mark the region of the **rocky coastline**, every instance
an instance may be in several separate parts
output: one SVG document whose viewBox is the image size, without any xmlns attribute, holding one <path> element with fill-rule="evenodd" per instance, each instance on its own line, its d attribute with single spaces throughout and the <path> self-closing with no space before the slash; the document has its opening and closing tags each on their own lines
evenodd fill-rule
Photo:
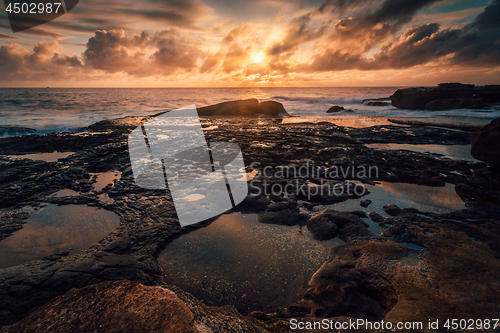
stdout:
<svg viewBox="0 0 500 333">
<path fill-rule="evenodd" d="M 442 83 L 435 87 L 418 87 L 399 89 L 390 97 L 393 106 L 401 109 L 420 110 L 440 111 L 456 109 L 470 109 L 483 108 L 500 102 L 500 85 L 476 86 L 472 84 L 452 83 Z"/>
<path fill-rule="evenodd" d="M 389 205 L 383 207 L 388 216 L 360 211 L 342 212 L 320 207 L 330 203 L 352 200 L 352 196 L 316 195 L 310 198 L 295 196 L 255 195 L 247 197 L 234 211 L 258 214 L 260 223 L 303 225 L 318 239 L 340 238 L 345 244 L 331 248 L 328 259 L 312 277 L 303 299 L 293 304 L 284 304 L 273 313 L 253 312 L 244 317 L 230 306 L 208 307 L 176 287 L 164 285 L 158 256 L 173 239 L 209 224 L 214 220 L 181 229 L 178 223 L 170 194 L 159 190 L 146 190 L 135 185 L 127 148 L 127 135 L 149 117 L 132 117 L 100 122 L 89 127 L 87 132 L 20 136 L 0 139 L 0 241 L 21 228 L 30 214 L 21 211 L 24 206 L 39 208 L 48 203 L 60 205 L 78 204 L 106 209 L 120 216 L 120 227 L 84 252 L 74 254 L 62 253 L 0 270 L 0 324 L 5 332 L 38 331 L 57 332 L 53 326 L 59 323 L 61 332 L 75 324 L 60 313 L 78 313 L 82 321 L 90 322 L 99 314 L 90 309 L 82 309 L 76 300 L 82 299 L 99 304 L 113 299 L 95 299 L 95 295 L 113 295 L 118 291 L 131 298 L 144 319 L 169 318 L 159 304 L 179 313 L 174 322 L 186 332 L 263 332 L 288 332 L 290 318 L 333 319 L 357 318 L 395 322 L 455 318 L 498 318 L 500 314 L 500 176 L 497 150 L 488 145 L 498 142 L 498 119 L 483 128 L 424 124 L 393 124 L 358 128 L 338 126 L 329 121 L 288 123 L 277 117 L 227 117 L 227 110 L 239 104 L 223 104 L 202 109 L 201 123 L 208 141 L 229 141 L 240 145 L 247 167 L 254 161 L 271 166 L 298 166 L 312 160 L 316 165 L 373 165 L 379 170 L 377 179 L 347 175 L 334 179 L 313 176 L 300 180 L 300 185 L 315 186 L 332 182 L 348 188 L 355 181 L 366 184 L 379 182 L 406 183 L 439 187 L 451 184 L 468 208 L 445 213 L 433 213 Z M 469 145 L 472 137 L 472 153 L 479 161 L 453 160 L 430 154 L 404 150 L 373 149 L 366 145 L 375 143 Z M 284 106 L 268 102 L 260 103 L 240 101 L 245 105 L 243 115 L 282 115 Z M 73 152 L 70 156 L 54 162 L 13 159 L 8 155 L 55 152 Z M 91 172 L 121 171 L 120 179 L 99 191 L 92 190 L 96 181 Z M 449 85 L 437 89 L 451 91 L 447 98 L 454 98 L 455 91 L 464 89 L 483 93 L 480 98 L 496 98 L 489 88 Z M 412 90 L 422 107 L 443 97 L 430 90 Z M 380 226 L 382 235 L 372 234 L 363 218 L 368 218 Z M 53 193 L 64 188 L 79 192 L 76 196 L 54 197 Z M 158 300 L 157 307 L 147 308 L 141 296 Z M 408 90 L 391 95 L 393 106 L 403 94 L 408 101 Z M 126 319 L 111 311 L 118 330 Z M 293 179 L 268 179 L 269 183 L 295 184 Z M 106 194 L 113 202 L 101 201 L 100 194 Z M 87 326 L 90 331 L 101 331 L 98 327 Z M 416 248 L 405 247 L 405 243 L 416 244 Z M 119 298 L 114 304 L 120 306 Z"/>
</svg>

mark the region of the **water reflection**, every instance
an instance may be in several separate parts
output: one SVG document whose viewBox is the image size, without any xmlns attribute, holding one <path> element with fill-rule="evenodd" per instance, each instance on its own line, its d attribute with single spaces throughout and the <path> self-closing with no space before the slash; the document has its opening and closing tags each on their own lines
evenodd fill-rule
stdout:
<svg viewBox="0 0 500 333">
<path fill-rule="evenodd" d="M 62 189 L 52 194 L 53 197 L 60 197 L 75 196 L 79 196 L 79 193 L 73 190 L 69 189 Z"/>
<path fill-rule="evenodd" d="M 108 172 L 98 173 L 90 173 L 91 177 L 96 176 L 97 176 L 96 181 L 96 183 L 94 183 L 94 190 L 98 192 L 99 192 L 105 187 L 109 184 L 114 184 L 114 181 L 120 179 L 122 171 L 106 171 Z"/>
<path fill-rule="evenodd" d="M 69 205 L 59 206 L 52 204 L 48 204 L 42 210 L 32 211 L 33 215 L 30 216 L 23 228 L 4 240 L 0 241 L 0 269 L 21 264 L 25 262 L 42 258 L 56 253 L 60 251 L 70 251 L 74 253 L 85 250 L 108 234 L 119 226 L 119 217 L 112 212 L 83 205 Z"/>
<path fill-rule="evenodd" d="M 20 159 L 22 158 L 36 160 L 41 160 L 47 162 L 55 162 L 59 160 L 67 157 L 75 153 L 73 152 L 53 152 L 51 153 L 38 153 L 34 154 L 18 155 L 9 155 L 10 157 Z"/>
<path fill-rule="evenodd" d="M 268 312 L 273 311 L 279 306 L 285 306 L 302 298 L 310 278 L 326 259 L 331 246 L 343 244 L 340 239 L 323 242 L 315 241 L 306 228 L 272 225 L 258 223 L 256 214 L 243 215 L 239 213 L 224 215 L 207 227 L 186 234 L 172 242 L 160 256 L 159 260 L 164 270 L 164 278 L 167 283 L 175 284 L 211 305 L 231 304 L 244 314 L 257 310 Z"/>
<path fill-rule="evenodd" d="M 399 144 L 391 143 L 389 144 L 365 144 L 369 148 L 391 150 L 407 150 L 417 152 L 425 153 L 438 154 L 451 159 L 457 160 L 478 161 L 474 159 L 470 153 L 471 147 L 470 145 L 449 145 L 427 144 L 418 145 L 408 144 Z"/>
<path fill-rule="evenodd" d="M 373 126 L 390 125 L 395 125 L 388 121 L 387 117 L 364 115 L 329 115 L 326 117 L 307 117 L 303 116 L 295 117 L 285 117 L 281 120 L 283 124 L 292 123 L 309 123 L 330 122 L 335 125 L 340 126 L 356 128 L 364 128 Z"/>
<path fill-rule="evenodd" d="M 382 207 L 389 204 L 397 205 L 401 208 L 415 208 L 423 212 L 445 213 L 466 208 L 465 204 L 455 192 L 455 185 L 449 183 L 442 187 L 434 187 L 414 184 L 398 183 L 380 182 L 376 185 L 363 184 L 371 193 L 359 199 L 353 199 L 340 203 L 329 205 L 330 208 L 340 211 L 345 211 L 362 210 L 366 212 L 375 212 L 384 216 L 388 217 Z M 368 199 L 374 201 L 366 208 L 360 207 L 360 202 Z"/>
</svg>

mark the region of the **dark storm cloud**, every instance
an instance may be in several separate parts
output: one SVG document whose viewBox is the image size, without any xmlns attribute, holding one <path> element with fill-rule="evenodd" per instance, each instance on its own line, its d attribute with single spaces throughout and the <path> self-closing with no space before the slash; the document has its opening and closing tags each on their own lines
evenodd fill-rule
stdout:
<svg viewBox="0 0 500 333">
<path fill-rule="evenodd" d="M 441 0 L 385 0 L 380 5 L 359 10 L 353 17 L 343 19 L 338 22 L 334 31 L 331 37 L 333 39 L 364 39 L 364 43 L 369 47 L 391 35 L 397 32 L 403 24 L 410 22 L 419 10 Z M 358 5 L 358 0 L 353 2 Z"/>
</svg>

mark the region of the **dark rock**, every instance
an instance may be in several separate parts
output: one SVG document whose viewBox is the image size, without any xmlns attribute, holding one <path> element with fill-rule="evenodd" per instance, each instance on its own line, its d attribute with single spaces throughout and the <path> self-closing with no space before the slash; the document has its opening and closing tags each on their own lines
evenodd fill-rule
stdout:
<svg viewBox="0 0 500 333">
<path fill-rule="evenodd" d="M 392 216 L 397 216 L 403 213 L 402 209 L 395 205 L 387 205 L 383 207 L 384 211 L 388 214 Z"/>
<path fill-rule="evenodd" d="M 384 218 L 382 216 L 375 212 L 369 212 L 368 215 L 369 217 L 373 222 L 380 223 L 384 222 Z"/>
<path fill-rule="evenodd" d="M 295 209 L 287 208 L 282 209 L 278 210 L 272 210 L 264 212 L 258 214 L 258 221 L 262 223 L 270 224 L 287 225 L 291 226 L 299 223 L 301 219 L 300 215 L 300 211 L 297 206 Z"/>
<path fill-rule="evenodd" d="M 500 85 L 488 85 L 484 86 L 479 86 L 475 87 L 474 91 L 475 97 L 480 98 L 484 98 L 488 100 L 488 102 L 492 104 L 500 102 Z"/>
<path fill-rule="evenodd" d="M 337 236 L 339 232 L 338 226 L 332 221 L 333 217 L 329 213 L 325 211 L 319 215 L 311 218 L 307 223 L 307 226 L 309 230 L 313 235 L 314 238 L 320 240 L 328 240 L 333 238 Z"/>
<path fill-rule="evenodd" d="M 426 105 L 434 100 L 448 98 L 472 98 L 474 93 L 474 85 L 470 85 L 457 83 L 443 83 L 438 85 L 438 87 L 421 87 L 398 89 L 390 98 L 393 106 L 402 109 L 425 109 Z"/>
<path fill-rule="evenodd" d="M 289 116 L 281 103 L 270 101 L 260 102 L 256 99 L 246 99 L 248 100 L 231 101 L 198 108 L 198 112 L 199 116 L 243 116 L 250 117 L 260 115 L 275 117 L 280 116 Z"/>
<path fill-rule="evenodd" d="M 361 143 L 446 144 L 457 145 L 470 143 L 470 133 L 459 128 L 453 130 L 413 124 L 406 126 L 387 125 L 362 128 L 344 128 L 327 122 L 317 123 L 283 124 L 274 119 L 207 117 L 201 119 L 203 126 L 219 126 L 205 133 L 209 141 L 233 141 L 241 147 L 247 166 L 253 161 L 261 162 L 260 168 L 280 165 L 297 167 L 312 161 L 318 166 L 370 165 L 378 168 L 377 175 L 359 177 L 380 181 L 405 182 L 422 185 L 446 181 L 472 193 L 467 196 L 467 208 L 445 214 L 429 213 L 423 215 L 405 208 L 399 216 L 383 218 L 374 213 L 368 214 L 373 221 L 380 220 L 381 236 L 372 235 L 362 219 L 350 213 L 335 213 L 326 222 L 346 244 L 334 247 L 326 269 L 316 275 L 305 303 L 279 312 L 284 316 L 320 316 L 351 314 L 363 318 L 380 318 L 396 320 L 427 320 L 435 313 L 442 318 L 480 318 L 486 313 L 497 317 L 499 313 L 500 231 L 498 206 L 500 182 L 499 170 L 479 162 L 441 159 L 433 155 L 401 150 L 369 149 Z M 12 226 L 7 218 L 26 205 L 36 206 L 45 202 L 57 204 L 84 204 L 107 209 L 120 215 L 120 228 L 84 252 L 60 257 L 55 260 L 40 260 L 0 270 L 0 325 L 9 325 L 28 315 L 48 301 L 69 291 L 108 280 L 133 280 L 149 286 L 161 285 L 163 273 L 157 258 L 170 242 L 181 234 L 208 225 L 212 221 L 190 228 L 180 228 L 170 195 L 164 191 L 142 189 L 135 185 L 127 149 L 127 126 L 110 128 L 99 134 L 80 133 L 0 138 L 1 155 L 62 151 L 71 151 L 76 153 L 56 163 L 16 159 L 0 156 L 0 226 L 5 226 L 8 234 L 23 224 L 20 218 Z M 294 211 L 293 200 L 299 200 L 295 191 L 289 189 L 295 199 L 271 197 L 274 203 L 264 194 L 249 197 L 232 211 L 256 214 Z M 116 202 L 105 206 L 91 190 L 83 194 L 82 189 L 92 186 L 88 173 L 93 171 L 122 170 L 121 178 L 105 192 Z M 298 186 L 320 184 L 323 180 L 335 183 L 357 178 L 349 173 L 339 179 L 318 178 L 308 179 L 266 179 L 269 185 L 256 188 L 261 190 L 276 183 Z M 197 302 L 194 298 L 184 302 L 197 318 L 222 325 L 217 318 L 227 312 L 228 323 L 234 324 L 232 308 L 221 307 L 216 317 L 208 317 L 208 312 L 216 310 L 190 306 Z M 319 206 L 325 198 L 305 195 L 298 218 L 302 221 L 308 214 L 317 217 Z M 55 198 L 50 195 L 63 188 L 76 190 L 81 194 L 74 197 Z M 426 249 L 417 253 L 395 242 L 407 242 L 422 245 Z M 396 290 L 398 302 L 395 307 L 391 301 L 394 295 L 392 291 Z M 331 201 L 352 199 L 347 195 Z M 182 293 L 168 287 L 184 300 Z M 216 326 L 210 326 L 213 332 L 219 332 Z"/>
<path fill-rule="evenodd" d="M 500 118 L 497 118 L 487 125 L 483 127 L 471 135 L 471 155 L 475 158 L 490 164 L 496 165 L 500 165 Z"/>
<path fill-rule="evenodd" d="M 395 107 L 402 109 L 425 109 L 426 104 L 434 100 L 439 98 L 440 96 L 436 88 L 424 87 L 418 88 L 412 88 L 398 89 L 394 94 L 390 96 L 391 100 L 391 104 Z"/>
<path fill-rule="evenodd" d="M 344 107 L 342 106 L 334 106 L 330 107 L 327 111 L 327 113 L 333 113 L 340 112 L 344 110 Z"/>
<path fill-rule="evenodd" d="M 247 332 L 267 332 L 263 325 L 250 318 L 246 318 L 240 315 L 232 307 L 220 308 L 209 308 L 178 289 L 174 292 L 166 288 L 160 287 L 147 287 L 136 282 L 124 281 L 105 282 L 77 290 L 74 289 L 63 295 L 50 301 L 39 310 L 10 327 L 9 332 L 49 332 L 53 333 L 62 332 L 189 332 L 197 333 L 201 331 L 233 332 L 241 330 Z"/>
<path fill-rule="evenodd" d="M 344 241 L 348 241 L 355 238 L 371 237 L 371 233 L 367 229 L 368 225 L 355 213 L 338 212 L 327 208 L 326 210 L 314 216 L 306 223 L 309 230 L 313 235 L 314 238 L 320 240 L 327 240 L 339 236 Z"/>
<path fill-rule="evenodd" d="M 372 200 L 363 200 L 360 202 L 360 206 L 365 207 L 363 208 L 367 208 L 372 202 Z"/>
<path fill-rule="evenodd" d="M 474 91 L 474 84 L 450 83 L 438 83 L 438 89 L 442 98 L 468 98 L 473 97 Z"/>
<path fill-rule="evenodd" d="M 456 109 L 479 109 L 488 106 L 488 100 L 483 98 L 456 98 L 452 99 L 438 99 L 433 101 L 426 104 L 425 109 L 432 111 L 440 111 Z"/>
</svg>

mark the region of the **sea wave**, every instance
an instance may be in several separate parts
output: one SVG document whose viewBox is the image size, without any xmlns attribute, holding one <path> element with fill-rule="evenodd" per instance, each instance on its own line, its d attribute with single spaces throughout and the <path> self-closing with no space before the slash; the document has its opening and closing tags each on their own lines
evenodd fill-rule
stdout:
<svg viewBox="0 0 500 333">
<path fill-rule="evenodd" d="M 324 97 L 298 97 L 278 96 L 274 96 L 270 99 L 278 101 L 283 100 L 281 101 L 301 102 L 307 104 L 326 104 L 324 105 L 331 104 L 361 104 L 364 99 L 375 98 L 370 96 L 354 97 L 346 97 L 348 96 L 332 98 Z"/>
</svg>

